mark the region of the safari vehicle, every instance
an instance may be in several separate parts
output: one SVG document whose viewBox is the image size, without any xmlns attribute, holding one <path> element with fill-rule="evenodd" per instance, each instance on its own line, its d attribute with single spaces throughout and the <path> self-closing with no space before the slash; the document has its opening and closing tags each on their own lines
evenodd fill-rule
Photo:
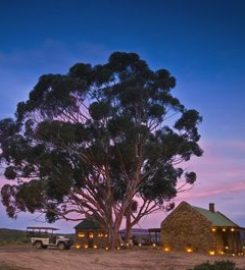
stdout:
<svg viewBox="0 0 245 270">
<path fill-rule="evenodd" d="M 42 248 L 45 249 L 49 247 L 55 247 L 61 250 L 68 249 L 72 246 L 72 240 L 68 238 L 63 236 L 59 236 L 54 233 L 58 230 L 57 228 L 47 227 L 27 227 L 27 236 L 29 237 L 32 244 L 35 248 L 40 249 Z"/>
</svg>

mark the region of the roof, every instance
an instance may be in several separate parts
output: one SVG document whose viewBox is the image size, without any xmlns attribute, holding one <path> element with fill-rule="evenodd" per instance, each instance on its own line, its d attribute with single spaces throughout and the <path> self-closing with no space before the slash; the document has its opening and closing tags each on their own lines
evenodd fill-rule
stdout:
<svg viewBox="0 0 245 270">
<path fill-rule="evenodd" d="M 90 218 L 86 219 L 85 219 L 74 227 L 75 229 L 84 230 L 95 230 L 102 229 L 102 227 L 97 220 Z"/>
<path fill-rule="evenodd" d="M 201 214 L 213 224 L 213 226 L 234 227 L 234 226 L 237 227 L 238 225 L 236 224 L 220 212 L 219 211 L 215 212 L 201 208 L 193 206 L 191 207 L 196 210 Z"/>
</svg>

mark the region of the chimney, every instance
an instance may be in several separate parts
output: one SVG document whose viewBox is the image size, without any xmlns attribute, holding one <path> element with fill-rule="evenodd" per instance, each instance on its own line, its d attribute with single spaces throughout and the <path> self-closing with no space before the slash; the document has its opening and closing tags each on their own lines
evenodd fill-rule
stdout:
<svg viewBox="0 0 245 270">
<path fill-rule="evenodd" d="M 215 204 L 213 203 L 209 203 L 209 211 L 214 212 L 215 212 Z"/>
</svg>

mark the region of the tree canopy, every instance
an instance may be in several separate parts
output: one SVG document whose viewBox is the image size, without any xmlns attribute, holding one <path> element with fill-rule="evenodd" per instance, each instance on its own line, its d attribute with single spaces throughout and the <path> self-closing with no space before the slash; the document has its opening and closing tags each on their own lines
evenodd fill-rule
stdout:
<svg viewBox="0 0 245 270">
<path fill-rule="evenodd" d="M 197 127 L 202 119 L 196 110 L 187 108 L 171 93 L 177 80 L 165 69 L 154 71 L 135 53 L 114 52 L 106 64 L 93 66 L 85 63 L 78 63 L 71 67 L 67 75 L 49 74 L 41 76 L 31 92 L 27 101 L 18 103 L 14 119 L 4 119 L 0 122 L 1 164 L 5 167 L 4 176 L 12 182 L 3 186 L 1 191 L 2 201 L 10 217 L 16 217 L 18 211 L 43 212 L 50 223 L 60 218 L 78 220 L 92 215 L 108 230 L 110 242 L 115 245 L 116 234 L 128 209 L 138 204 L 132 212 L 132 224 L 136 223 L 144 216 L 166 205 L 165 203 L 176 196 L 178 190 L 177 185 L 179 180 L 184 177 L 187 184 L 193 184 L 196 179 L 196 173 L 184 171 L 181 167 L 181 162 L 189 160 L 193 155 L 201 157 L 202 151 L 198 144 L 200 137 Z"/>
</svg>

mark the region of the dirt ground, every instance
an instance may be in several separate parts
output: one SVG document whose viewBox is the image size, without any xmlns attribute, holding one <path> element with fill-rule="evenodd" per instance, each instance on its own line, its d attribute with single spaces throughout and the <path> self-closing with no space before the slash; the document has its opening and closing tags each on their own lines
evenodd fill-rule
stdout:
<svg viewBox="0 0 245 270">
<path fill-rule="evenodd" d="M 149 249 L 133 250 L 122 250 L 111 252 L 100 250 L 78 250 L 72 249 L 68 251 L 61 251 L 53 249 L 43 250 L 36 250 L 29 246 L 4 246 L 0 248 L 0 264 L 4 263 L 8 264 L 34 270 L 79 270 L 106 270 L 104 269 L 118 270 L 185 270 L 195 265 L 203 262 L 216 260 L 227 259 L 235 261 L 240 268 L 245 269 L 245 257 L 213 257 L 197 254 L 173 253 L 164 253 L 160 250 Z"/>
</svg>

